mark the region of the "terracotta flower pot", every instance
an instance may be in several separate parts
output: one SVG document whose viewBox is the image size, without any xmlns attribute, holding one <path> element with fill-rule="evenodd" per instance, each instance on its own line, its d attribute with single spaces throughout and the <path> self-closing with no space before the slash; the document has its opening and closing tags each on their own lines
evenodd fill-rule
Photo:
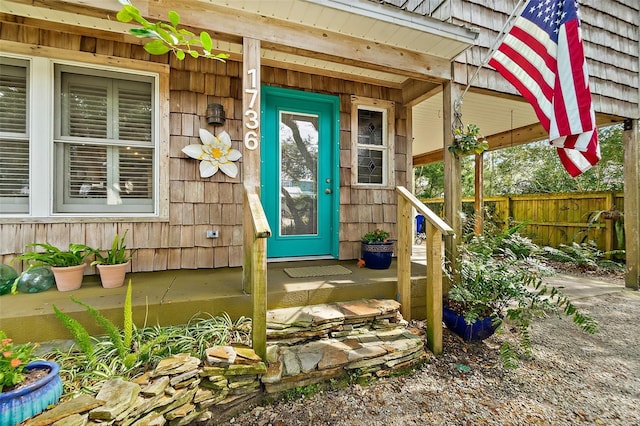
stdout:
<svg viewBox="0 0 640 426">
<path fill-rule="evenodd" d="M 48 369 L 49 373 L 45 376 L 34 382 L 19 388 L 6 392 L 0 393 L 0 426 L 10 426 L 18 424 L 29 418 L 34 416 L 44 411 L 48 406 L 56 403 L 59 399 L 63 391 L 63 387 L 61 379 L 59 375 L 59 366 L 56 362 L 38 361 L 27 365 L 27 370 L 36 369 Z"/>
<path fill-rule="evenodd" d="M 99 272 L 102 285 L 105 288 L 114 288 L 121 287 L 124 283 L 126 273 L 130 264 L 130 261 L 122 264 L 100 264 L 96 265 Z"/>
<path fill-rule="evenodd" d="M 81 265 L 65 267 L 51 267 L 51 271 L 53 272 L 56 285 L 59 291 L 70 291 L 80 289 L 84 275 L 84 271 L 86 267 L 85 263 L 81 264 Z"/>
</svg>

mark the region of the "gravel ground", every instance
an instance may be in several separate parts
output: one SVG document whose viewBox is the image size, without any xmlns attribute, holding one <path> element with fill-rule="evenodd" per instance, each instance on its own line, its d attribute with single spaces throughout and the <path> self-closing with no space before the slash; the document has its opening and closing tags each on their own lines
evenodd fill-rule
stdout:
<svg viewBox="0 0 640 426">
<path fill-rule="evenodd" d="M 496 351 L 504 336 L 495 336 L 483 342 L 467 344 L 445 330 L 444 341 L 445 352 L 409 375 L 378 380 L 365 386 L 354 385 L 338 390 L 332 390 L 252 409 L 226 423 L 236 425 L 368 425 L 572 425 L 577 424 L 640 425 L 640 358 L 638 340 L 640 325 L 640 292 L 625 291 L 619 294 L 576 300 L 574 304 L 597 319 L 600 325 L 600 332 L 593 336 L 582 332 L 567 319 L 552 316 L 536 323 L 532 331 L 535 359 L 523 361 L 518 369 L 505 371 L 500 364 Z"/>
</svg>

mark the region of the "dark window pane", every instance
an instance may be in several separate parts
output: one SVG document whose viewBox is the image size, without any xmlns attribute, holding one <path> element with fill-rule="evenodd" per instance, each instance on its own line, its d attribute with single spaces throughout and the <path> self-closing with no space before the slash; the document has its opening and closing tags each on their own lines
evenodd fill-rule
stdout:
<svg viewBox="0 0 640 426">
<path fill-rule="evenodd" d="M 383 112 L 359 109 L 358 112 L 358 143 L 360 144 L 375 145 L 382 146 L 384 141 L 383 138 Z"/>
<path fill-rule="evenodd" d="M 383 152 L 378 150 L 358 149 L 358 183 L 373 184 L 383 184 Z"/>
</svg>

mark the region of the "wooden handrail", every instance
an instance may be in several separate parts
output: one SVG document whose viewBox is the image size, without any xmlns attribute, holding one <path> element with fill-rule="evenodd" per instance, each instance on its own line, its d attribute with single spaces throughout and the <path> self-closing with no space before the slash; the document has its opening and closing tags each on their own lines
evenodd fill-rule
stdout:
<svg viewBox="0 0 640 426">
<path fill-rule="evenodd" d="M 425 219 L 433 225 L 445 235 L 452 235 L 454 232 L 452 228 L 443 220 L 403 186 L 396 187 L 396 191 L 404 198 L 421 214 L 425 217 Z"/>
<path fill-rule="evenodd" d="M 427 332 L 427 344 L 430 350 L 436 355 L 442 352 L 442 265 L 444 261 L 444 252 L 442 247 L 443 235 L 454 235 L 453 229 L 404 187 L 399 186 L 395 188 L 398 195 L 398 213 L 397 268 L 398 292 L 400 296 L 401 310 L 402 314 L 406 320 L 411 320 L 411 257 L 413 241 L 412 228 L 414 218 L 411 210 L 412 206 L 425 217 L 426 245 L 426 310 Z"/>
<path fill-rule="evenodd" d="M 259 197 L 257 193 L 246 186 L 245 187 L 245 191 L 247 199 L 248 207 L 251 213 L 253 229 L 255 238 L 269 238 L 271 235 L 271 230 Z"/>
<path fill-rule="evenodd" d="M 244 183 L 244 223 L 243 234 L 244 238 L 243 249 L 243 290 L 247 291 L 248 286 L 252 301 L 252 345 L 255 353 L 263 359 L 266 359 L 266 324 L 267 302 L 267 261 L 266 238 L 271 237 L 271 230 L 259 197 L 257 189 Z"/>
</svg>

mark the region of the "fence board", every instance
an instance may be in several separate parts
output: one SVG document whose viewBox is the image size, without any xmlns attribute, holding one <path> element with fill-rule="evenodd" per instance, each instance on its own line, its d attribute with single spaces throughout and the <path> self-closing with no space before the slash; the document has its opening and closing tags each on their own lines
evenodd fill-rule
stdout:
<svg viewBox="0 0 640 426">
<path fill-rule="evenodd" d="M 624 207 L 624 194 L 617 192 L 591 192 L 584 193 L 531 194 L 490 197 L 485 197 L 485 221 L 490 222 L 503 229 L 519 224 L 526 224 L 521 233 L 528 236 L 537 244 L 557 247 L 561 244 L 568 244 L 593 240 L 600 250 L 625 249 L 616 239 L 613 221 L 602 218 L 595 224 L 588 224 L 590 213 L 615 208 L 622 212 Z M 443 215 L 442 198 L 420 200 L 441 216 Z M 463 211 L 469 215 L 473 214 L 474 198 L 463 198 Z"/>
</svg>

